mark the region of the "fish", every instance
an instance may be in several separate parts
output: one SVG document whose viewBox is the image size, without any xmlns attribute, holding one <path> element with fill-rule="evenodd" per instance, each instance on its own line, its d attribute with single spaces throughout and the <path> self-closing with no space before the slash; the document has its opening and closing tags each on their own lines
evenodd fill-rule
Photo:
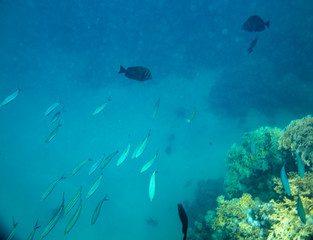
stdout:
<svg viewBox="0 0 313 240">
<path fill-rule="evenodd" d="M 255 160 L 254 159 L 256 156 L 256 147 L 253 139 L 250 135 L 250 146 L 251 156 L 251 160 Z"/>
<path fill-rule="evenodd" d="M 156 169 L 152 174 L 150 178 L 149 189 L 149 197 L 151 203 L 155 195 L 155 174 L 157 173 Z"/>
<path fill-rule="evenodd" d="M 104 159 L 100 165 L 100 168 L 101 170 L 106 167 L 113 158 L 119 151 L 118 150 L 114 152 L 109 155 Z"/>
<path fill-rule="evenodd" d="M 111 100 L 110 96 L 106 101 L 95 109 L 92 115 L 96 115 L 100 113 L 106 106 L 108 103 L 108 102 L 112 101 Z"/>
<path fill-rule="evenodd" d="M 298 170 L 298 172 L 300 177 L 303 178 L 305 173 L 305 166 L 303 161 L 299 154 L 296 152 L 293 153 L 296 155 Z"/>
<path fill-rule="evenodd" d="M 72 171 L 71 175 L 73 176 L 85 165 L 88 161 L 92 161 L 92 159 L 91 158 L 87 158 L 89 159 L 84 160 L 77 165 Z"/>
<path fill-rule="evenodd" d="M 42 195 L 41 200 L 45 200 L 50 194 L 53 190 L 57 184 L 59 182 L 64 179 L 67 179 L 65 178 L 67 177 L 64 176 L 60 177 L 60 178 L 56 180 L 52 183 L 50 185 L 45 191 Z"/>
<path fill-rule="evenodd" d="M 128 144 L 128 145 L 122 154 L 119 158 L 117 162 L 117 166 L 118 166 L 122 163 L 124 162 L 127 157 L 129 153 L 130 148 L 130 144 Z"/>
<path fill-rule="evenodd" d="M 62 125 L 61 126 L 60 121 L 57 126 L 55 128 L 49 135 L 46 139 L 45 142 L 48 143 L 55 137 L 59 129 Z"/>
<path fill-rule="evenodd" d="M 186 213 L 184 209 L 182 204 L 178 204 L 177 207 L 178 205 L 178 210 L 179 216 L 183 226 L 182 227 L 182 232 L 184 235 L 184 236 L 183 240 L 186 240 L 187 235 L 188 223 L 188 218 Z"/>
<path fill-rule="evenodd" d="M 71 230 L 77 221 L 80 215 L 82 207 L 82 200 L 80 197 L 80 203 L 77 209 L 70 220 L 69 221 L 65 229 L 64 234 L 68 234 Z"/>
<path fill-rule="evenodd" d="M 195 106 L 192 112 L 188 117 L 186 120 L 187 123 L 190 123 L 194 118 L 196 114 L 196 109 Z"/>
<path fill-rule="evenodd" d="M 49 107 L 48 107 L 44 113 L 44 116 L 49 116 L 61 103 L 62 102 L 57 102 L 53 104 Z"/>
<path fill-rule="evenodd" d="M 248 53 L 250 54 L 253 50 L 258 40 L 256 37 L 251 43 L 249 48 L 248 49 Z"/>
<path fill-rule="evenodd" d="M 245 21 L 245 22 L 242 27 L 243 30 L 250 32 L 255 32 L 264 31 L 266 26 L 268 29 L 270 26 L 270 21 L 264 22 L 259 16 L 255 15 L 254 15 L 250 17 Z"/>
<path fill-rule="evenodd" d="M 151 73 L 149 69 L 145 67 L 140 66 L 130 67 L 126 69 L 122 66 L 120 66 L 120 71 L 118 72 L 119 74 L 124 73 L 126 74 L 124 75 L 128 78 L 139 81 L 143 81 L 150 80 L 151 78 Z"/>
<path fill-rule="evenodd" d="M 15 222 L 14 215 L 12 218 L 13 222 L 13 226 L 8 237 L 7 236 L 7 240 L 11 240 L 13 237 L 15 233 L 16 228 L 18 224 L 19 223 Z"/>
<path fill-rule="evenodd" d="M 40 237 L 41 239 L 45 237 L 55 226 L 63 214 L 64 206 L 64 191 L 63 193 L 63 199 L 61 204 L 58 210 L 46 226 L 44 230 L 41 234 Z"/>
<path fill-rule="evenodd" d="M 93 214 L 91 221 L 91 225 L 94 225 L 98 218 L 103 202 L 109 200 L 108 195 L 106 195 L 97 205 L 97 206 L 94 211 Z"/>
<path fill-rule="evenodd" d="M 54 115 L 51 119 L 51 123 L 54 123 L 60 119 L 60 117 L 61 111 L 58 111 L 58 112 L 54 114 Z"/>
<path fill-rule="evenodd" d="M 90 169 L 88 174 L 89 176 L 93 173 L 94 173 L 96 169 L 97 169 L 104 158 L 105 157 L 105 153 L 104 153 L 102 158 L 100 159 L 92 165 Z"/>
<path fill-rule="evenodd" d="M 145 219 L 146 223 L 149 225 L 154 227 L 158 225 L 159 223 L 157 220 L 152 218 L 153 217 L 149 217 Z"/>
<path fill-rule="evenodd" d="M 81 195 L 82 190 L 82 186 L 81 185 L 79 190 L 73 197 L 66 206 L 64 210 L 64 215 L 67 215 L 72 208 L 73 208 L 76 203 L 78 199 Z"/>
<path fill-rule="evenodd" d="M 297 211 L 298 215 L 299 216 L 301 221 L 305 224 L 306 224 L 306 216 L 303 206 L 299 193 L 298 191 L 297 207 Z"/>
<path fill-rule="evenodd" d="M 17 90 L 13 93 L 4 99 L 0 106 L 0 108 L 1 108 L 6 105 L 12 101 L 18 96 L 21 91 L 19 88 L 18 90 Z"/>
<path fill-rule="evenodd" d="M 88 192 L 86 196 L 86 200 L 87 199 L 96 191 L 100 184 L 103 176 L 103 174 L 102 172 L 100 176 L 92 186 Z"/>
<path fill-rule="evenodd" d="M 155 118 L 158 112 L 160 103 L 160 99 L 159 97 L 155 104 L 153 110 L 153 118 Z"/>
<path fill-rule="evenodd" d="M 286 160 L 281 170 L 281 174 L 280 172 L 282 184 L 284 188 L 287 195 L 290 196 L 291 196 L 290 184 L 289 186 L 289 184 L 287 175 L 285 171 L 285 166 L 287 161 Z"/>
<path fill-rule="evenodd" d="M 158 153 L 156 153 L 153 158 L 144 165 L 141 170 L 140 173 L 142 173 L 146 171 L 151 167 L 158 155 Z"/>
<path fill-rule="evenodd" d="M 28 237 L 27 240 L 33 240 L 35 233 L 38 228 L 40 228 L 40 226 L 38 226 L 38 220 L 37 220 L 34 227 L 32 231 Z"/>
<path fill-rule="evenodd" d="M 133 159 L 137 158 L 142 154 L 146 147 L 148 139 L 151 135 L 150 133 L 151 131 L 150 129 L 148 133 L 146 136 L 142 141 L 136 148 L 133 153 L 131 158 Z"/>
</svg>

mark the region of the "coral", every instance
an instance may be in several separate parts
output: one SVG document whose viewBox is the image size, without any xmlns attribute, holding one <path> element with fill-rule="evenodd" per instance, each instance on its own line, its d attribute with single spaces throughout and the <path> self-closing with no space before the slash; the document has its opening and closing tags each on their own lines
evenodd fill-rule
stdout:
<svg viewBox="0 0 313 240">
<path fill-rule="evenodd" d="M 213 229 L 216 231 L 223 231 L 223 238 L 228 239 L 263 239 L 263 231 L 257 219 L 261 219 L 256 213 L 258 204 L 253 200 L 250 194 L 243 194 L 240 199 L 225 200 L 224 196 L 220 196 L 217 200 L 218 204 L 216 215 L 217 215 L 214 222 Z"/>
<path fill-rule="evenodd" d="M 283 154 L 278 149 L 278 140 L 280 139 L 282 131 L 278 128 L 263 127 L 252 132 L 246 133 L 243 137 L 243 142 L 241 146 L 235 145 L 232 146 L 227 155 L 227 159 L 226 163 L 228 170 L 227 178 L 225 182 L 227 195 L 230 197 L 239 197 L 243 192 L 247 192 L 264 200 L 269 200 L 273 197 L 268 191 L 272 191 L 272 185 L 271 176 L 279 174 L 279 170 L 281 167 Z M 263 197 L 259 195 L 266 192 Z M 255 148 L 255 154 L 254 152 L 253 148 Z"/>
<path fill-rule="evenodd" d="M 286 128 L 283 133 L 279 141 L 280 147 L 291 152 L 297 152 L 301 157 L 306 165 L 308 166 L 312 165 L 313 161 L 313 118 L 309 115 L 304 118 L 292 121 Z M 310 170 L 313 170 L 313 165 Z"/>
</svg>

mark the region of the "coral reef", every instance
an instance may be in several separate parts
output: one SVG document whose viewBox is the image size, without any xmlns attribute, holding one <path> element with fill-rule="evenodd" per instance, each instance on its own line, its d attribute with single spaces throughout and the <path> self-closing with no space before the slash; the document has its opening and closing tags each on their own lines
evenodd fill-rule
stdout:
<svg viewBox="0 0 313 240">
<path fill-rule="evenodd" d="M 291 152 L 297 152 L 307 166 L 311 166 L 311 171 L 313 167 L 312 165 L 313 161 L 313 117 L 309 115 L 304 118 L 292 121 L 286 128 L 283 133 L 279 141 L 280 148 L 287 150 Z"/>
<path fill-rule="evenodd" d="M 280 139 L 282 131 L 277 128 L 263 127 L 255 131 L 247 133 L 243 137 L 243 142 L 241 146 L 235 145 L 232 146 L 227 155 L 227 159 L 226 163 L 228 170 L 227 177 L 225 181 L 226 190 L 228 197 L 240 197 L 243 192 L 247 192 L 264 200 L 269 200 L 275 196 L 273 189 L 272 176 L 278 176 L 284 154 L 278 150 L 278 140 Z M 265 193 L 264 196 L 260 196 L 260 193 Z"/>
</svg>

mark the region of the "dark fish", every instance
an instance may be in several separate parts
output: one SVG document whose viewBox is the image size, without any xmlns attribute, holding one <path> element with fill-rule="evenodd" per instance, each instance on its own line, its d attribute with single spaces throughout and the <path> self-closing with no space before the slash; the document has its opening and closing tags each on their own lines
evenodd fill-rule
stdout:
<svg viewBox="0 0 313 240">
<path fill-rule="evenodd" d="M 144 67 L 139 66 L 131 67 L 130 67 L 126 69 L 122 66 L 120 66 L 120 70 L 119 73 L 125 73 L 125 76 L 131 79 L 137 80 L 140 81 L 145 81 L 151 79 L 151 74 L 150 70 Z"/>
<path fill-rule="evenodd" d="M 281 178 L 282 184 L 284 188 L 287 195 L 290 196 L 291 196 L 291 192 L 289 183 L 287 175 L 285 170 L 285 166 L 287 161 L 286 161 L 283 166 L 281 170 Z"/>
<path fill-rule="evenodd" d="M 184 236 L 183 240 L 186 240 L 187 235 L 188 221 L 187 215 L 182 205 L 183 204 L 178 204 L 177 207 L 178 205 L 178 210 L 179 216 L 183 226 L 182 228 L 182 232 L 184 235 Z"/>
<path fill-rule="evenodd" d="M 149 225 L 154 227 L 158 225 L 159 222 L 157 220 L 150 217 L 149 217 L 145 219 L 146 223 Z"/>
<path fill-rule="evenodd" d="M 268 29 L 270 25 L 270 21 L 264 22 L 259 16 L 255 15 L 248 18 L 243 25 L 242 29 L 251 32 L 255 32 L 264 31 L 265 29 L 265 25 Z"/>
<path fill-rule="evenodd" d="M 258 39 L 256 37 L 251 43 L 249 49 L 248 48 L 248 53 L 251 53 L 253 50 L 256 44 Z"/>
<path fill-rule="evenodd" d="M 299 216 L 301 221 L 305 224 L 306 224 L 306 216 L 303 206 L 299 193 L 298 191 L 297 207 L 297 212 Z"/>
</svg>

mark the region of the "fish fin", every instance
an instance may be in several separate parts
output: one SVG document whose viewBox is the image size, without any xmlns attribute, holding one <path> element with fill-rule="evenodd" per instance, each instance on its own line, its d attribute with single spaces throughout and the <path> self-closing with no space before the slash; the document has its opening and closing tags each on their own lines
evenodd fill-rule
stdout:
<svg viewBox="0 0 313 240">
<path fill-rule="evenodd" d="M 266 21 L 268 22 L 265 22 L 265 24 L 267 27 L 268 29 L 270 26 L 270 21 Z"/>
<path fill-rule="evenodd" d="M 126 69 L 122 66 L 120 66 L 120 71 L 117 73 L 125 73 L 126 71 Z"/>
</svg>

